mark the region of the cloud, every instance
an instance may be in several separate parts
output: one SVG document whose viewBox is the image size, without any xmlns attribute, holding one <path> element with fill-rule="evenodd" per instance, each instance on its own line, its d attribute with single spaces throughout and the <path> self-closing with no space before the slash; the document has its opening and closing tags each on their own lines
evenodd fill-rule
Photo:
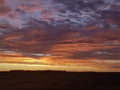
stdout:
<svg viewBox="0 0 120 90">
<path fill-rule="evenodd" d="M 100 18 L 106 17 L 110 17 L 106 15 L 111 15 L 109 14 L 110 12 L 112 16 L 113 14 L 111 13 L 119 13 L 119 8 L 114 9 L 115 6 L 119 5 L 120 4 L 116 1 L 115 0 L 111 1 L 99 0 L 90 1 L 80 0 L 82 1 L 74 0 L 74 3 L 73 0 L 66 1 L 52 0 L 45 0 L 47 1 L 40 0 L 42 1 L 37 0 L 31 1 L 33 0 L 29 0 L 29 2 L 28 2 L 25 0 L 14 0 L 10 1 L 8 0 L 4 0 L 5 6 L 6 6 L 11 10 L 8 14 L 4 15 L 3 16 L 4 19 L 13 26 L 16 27 L 22 28 L 26 26 L 24 25 L 27 24 L 31 18 L 32 18 L 36 19 L 40 21 L 44 21 L 53 25 L 58 25 L 62 23 L 70 23 L 76 26 L 83 25 L 89 25 L 89 23 L 98 23 L 95 21 L 99 21 L 99 23 L 102 23 Z M 102 7 L 106 7 L 104 6 L 109 6 L 110 8 L 106 10 L 107 9 L 101 9 Z M 120 16 L 117 14 L 116 14 L 116 15 Z M 113 6 L 114 4 L 114 7 L 111 6 Z M 1 10 L 4 11 L 6 10 Z M 32 8 L 29 8 L 30 7 Z M 100 8 L 97 8 L 98 7 Z M 17 23 L 14 23 L 15 22 Z"/>
<path fill-rule="evenodd" d="M 113 68 L 120 69 L 120 66 L 115 66 L 117 65 L 110 67 Z"/>
<path fill-rule="evenodd" d="M 76 31 L 70 28 L 66 28 L 68 27 L 65 25 L 60 25 L 62 26 L 55 27 L 49 26 L 51 27 L 47 29 L 38 27 L 30 28 L 29 27 L 22 30 L 14 31 L 3 36 L 1 40 L 2 43 L 0 44 L 1 48 L 5 48 L 10 49 L 17 50 L 21 52 L 34 53 L 44 53 L 49 54 L 58 55 L 58 58 L 62 56 L 67 59 L 68 58 L 75 60 L 73 59 L 90 59 L 88 58 L 100 59 L 104 60 L 115 59 L 119 60 L 120 59 L 119 57 L 119 35 L 118 31 L 114 32 L 110 31 L 100 31 L 94 34 L 87 36 L 88 35 L 86 32 L 82 32 L 81 30 Z M 118 51 L 118 52 L 115 52 L 115 50 Z M 32 55 L 28 55 L 31 56 L 32 58 Z M 89 29 L 88 31 L 90 32 Z M 113 55 L 112 53 L 113 51 Z M 116 54 L 116 58 L 115 56 Z M 116 48 L 118 49 L 115 49 Z M 34 55 L 33 56 L 34 58 Z"/>
<path fill-rule="evenodd" d="M 30 62 L 36 64 L 37 63 L 37 59 L 39 63 L 39 61 L 44 58 L 44 59 L 48 58 L 49 60 L 47 61 L 53 60 L 52 63 L 53 64 L 58 62 L 63 64 L 65 62 L 69 62 L 73 63 L 77 61 L 80 62 L 86 62 L 92 63 L 96 64 L 96 62 L 94 63 L 94 60 L 100 60 L 99 63 L 104 61 L 104 65 L 106 61 L 111 60 L 115 60 L 119 61 L 120 59 L 120 37 L 119 32 L 120 24 L 119 15 L 120 17 L 119 7 L 119 3 L 114 0 L 68 0 L 70 1 L 62 0 L 28 0 L 30 1 L 24 0 L 5 0 L 3 1 L 1 0 L 0 3 L 1 4 L 0 9 L 0 48 L 5 50 L 4 51 L 0 50 L 0 58 L 3 59 L 7 58 L 6 60 L 7 62 L 8 58 L 13 59 L 14 57 L 15 61 L 13 60 L 12 62 L 16 62 L 16 60 L 21 60 L 23 64 L 26 58 L 28 61 L 26 62 L 24 63 L 28 63 L 29 60 L 34 59 L 36 62 Z M 14 53 L 10 52 L 8 51 L 14 51 Z"/>
<path fill-rule="evenodd" d="M 116 49 L 112 49 L 100 50 L 86 51 L 77 52 L 73 53 L 69 56 L 66 58 L 69 58 L 75 60 L 75 59 L 80 60 L 78 59 L 86 60 L 90 59 L 91 61 L 92 59 L 95 60 L 93 59 L 100 60 L 120 60 L 120 51 L 119 50 L 120 48 L 114 48 Z"/>
<path fill-rule="evenodd" d="M 5 5 L 5 4 L 4 0 L 0 0 L 0 16 L 4 15 L 11 11 L 11 9 Z"/>
</svg>

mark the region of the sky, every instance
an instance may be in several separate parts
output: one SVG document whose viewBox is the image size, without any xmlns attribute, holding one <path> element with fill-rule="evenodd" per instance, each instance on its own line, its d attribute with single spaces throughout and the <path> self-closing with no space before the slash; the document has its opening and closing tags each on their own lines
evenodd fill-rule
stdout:
<svg viewBox="0 0 120 90">
<path fill-rule="evenodd" d="M 85 71 L 106 72 L 120 72 L 120 0 L 0 0 L 0 71 L 19 70 L 53 70 L 76 71 Z"/>
</svg>

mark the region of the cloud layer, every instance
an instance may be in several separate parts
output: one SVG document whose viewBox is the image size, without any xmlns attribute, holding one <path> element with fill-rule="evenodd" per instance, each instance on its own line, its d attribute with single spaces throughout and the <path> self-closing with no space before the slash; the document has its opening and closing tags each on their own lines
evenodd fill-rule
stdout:
<svg viewBox="0 0 120 90">
<path fill-rule="evenodd" d="M 118 0 L 28 0 L 30 1 L 24 0 L 0 0 L 0 62 L 7 62 L 8 59 L 5 59 L 5 57 L 12 58 L 23 57 L 37 59 L 39 60 L 45 58 L 49 58 L 49 61 L 55 64 L 60 61 L 62 63 L 64 63 L 64 60 L 73 61 L 87 61 L 91 61 L 96 64 L 95 60 L 99 60 L 98 63 L 102 62 L 109 63 L 105 61 L 107 61 L 111 62 L 112 61 L 118 61 L 119 65 L 114 64 L 110 64 L 110 68 L 111 67 L 119 68 L 120 62 L 119 62 L 120 58 L 120 22 L 120 1 Z M 14 60 L 12 62 L 16 62 L 17 60 L 18 59 Z"/>
</svg>

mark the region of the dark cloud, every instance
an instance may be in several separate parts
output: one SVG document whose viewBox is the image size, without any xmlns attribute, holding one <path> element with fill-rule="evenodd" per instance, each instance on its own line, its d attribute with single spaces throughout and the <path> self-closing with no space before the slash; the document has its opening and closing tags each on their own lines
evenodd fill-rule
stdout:
<svg viewBox="0 0 120 90">
<path fill-rule="evenodd" d="M 50 0 L 42 1 L 36 0 L 27 2 L 26 0 L 18 1 L 20 0 L 11 0 L 15 2 L 12 2 L 8 0 L 4 0 L 7 2 L 1 1 L 0 4 L 1 4 L 0 9 L 0 13 L 2 14 L 0 20 L 0 48 L 5 49 L 11 50 L 15 51 L 16 50 L 20 52 L 24 55 L 30 57 L 36 58 L 37 56 L 32 53 L 41 54 L 48 54 L 59 55 L 55 58 L 60 58 L 59 56 L 63 56 L 66 59 L 87 59 L 114 60 L 112 59 L 120 60 L 119 49 L 120 41 L 120 37 L 119 32 L 120 34 L 119 26 L 120 28 L 120 22 L 119 18 L 120 14 L 119 9 L 119 3 L 115 0 L 60 0 Z M 109 47 L 109 49 L 105 48 Z M 114 52 L 117 51 L 119 52 Z"/>
<path fill-rule="evenodd" d="M 78 59 L 86 60 L 90 59 L 90 60 L 94 59 L 95 60 L 120 60 L 120 46 L 119 48 L 107 49 L 100 50 L 102 49 L 98 50 L 86 51 L 76 52 L 75 51 L 72 55 L 67 57 L 68 58 L 75 60 L 74 59 L 80 60 Z"/>
<path fill-rule="evenodd" d="M 44 28 L 28 28 L 20 30 L 14 30 L 10 33 L 5 34 L 3 38 L 2 36 L 0 42 L 1 40 L 0 46 L 1 48 L 5 48 L 10 49 L 17 50 L 28 56 L 32 57 L 36 57 L 35 56 L 28 53 L 38 53 L 53 54 L 60 53 L 64 58 L 77 59 L 90 59 L 88 58 L 95 59 L 101 59 L 105 60 L 109 59 L 113 60 L 114 59 L 120 60 L 119 53 L 114 52 L 118 50 L 113 48 L 119 45 L 119 35 L 118 31 L 112 32 L 114 31 L 99 31 L 96 33 L 90 35 L 88 32 L 92 33 L 88 30 L 87 33 L 80 30 L 74 30 L 65 25 L 61 25 L 61 26 L 46 28 L 48 29 Z M 103 49 L 108 46 L 112 46 L 110 47 L 114 49 L 110 49 L 109 51 L 109 49 L 104 51 Z M 103 53 L 104 54 L 95 54 L 95 50 L 96 51 Z M 83 51 L 81 51 L 81 47 L 88 48 L 88 50 L 83 49 Z M 62 52 L 59 52 L 60 49 L 64 51 L 63 55 Z M 66 54 L 70 54 L 71 56 L 66 57 Z M 93 51 L 89 50 L 89 49 L 93 48 L 94 49 Z M 106 54 L 108 53 L 112 53 L 113 50 L 113 54 Z M 71 49 L 72 48 L 75 50 L 71 51 Z M 57 47 L 57 46 L 59 47 L 54 49 L 54 47 Z M 92 46 L 89 44 L 93 44 L 93 46 Z M 98 46 L 101 45 L 102 43 L 102 46 Z M 26 53 L 26 54 L 24 53 L 25 51 Z M 100 49 L 102 50 L 99 50 Z M 104 53 L 105 52 L 107 53 Z"/>
<path fill-rule="evenodd" d="M 115 66 L 117 65 L 110 67 L 113 68 L 119 69 L 120 67 L 120 66 Z"/>
<path fill-rule="evenodd" d="M 5 4 L 4 0 L 0 0 L 0 16 L 3 15 L 8 14 L 6 13 L 10 12 L 11 9 L 7 6 Z"/>
<path fill-rule="evenodd" d="M 72 12 L 79 12 L 79 10 L 84 9 L 88 10 L 87 9 L 89 8 L 95 10 L 96 9 L 96 5 L 97 6 L 104 4 L 104 1 L 102 0 L 94 0 L 90 1 L 82 0 L 73 0 L 75 1 L 71 0 L 67 1 L 68 0 L 54 0 L 54 2 L 61 3 L 65 5 L 67 9 L 71 11 Z M 85 7 L 86 7 L 86 8 L 85 9 Z"/>
</svg>

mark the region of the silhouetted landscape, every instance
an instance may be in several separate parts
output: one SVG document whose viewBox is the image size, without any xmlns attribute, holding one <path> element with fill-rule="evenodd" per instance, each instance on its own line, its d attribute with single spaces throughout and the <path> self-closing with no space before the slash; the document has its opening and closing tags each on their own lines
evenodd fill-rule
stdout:
<svg viewBox="0 0 120 90">
<path fill-rule="evenodd" d="M 120 72 L 113 72 L 106 73 L 100 72 L 99 73 L 93 72 L 74 72 L 56 71 L 11 71 L 7 72 L 0 72 L 0 90 L 120 90 Z"/>
</svg>

